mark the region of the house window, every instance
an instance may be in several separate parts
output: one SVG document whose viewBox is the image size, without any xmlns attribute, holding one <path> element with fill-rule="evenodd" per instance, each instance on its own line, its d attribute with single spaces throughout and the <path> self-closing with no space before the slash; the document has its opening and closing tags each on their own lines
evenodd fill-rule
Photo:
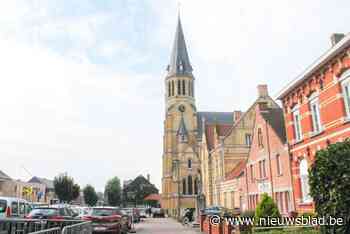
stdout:
<svg viewBox="0 0 350 234">
<path fill-rule="evenodd" d="M 188 168 L 191 169 L 192 167 L 192 160 L 190 159 L 188 159 Z"/>
<path fill-rule="evenodd" d="M 294 129 L 295 135 L 295 139 L 297 142 L 301 140 L 302 140 L 302 135 L 301 122 L 301 118 L 300 114 L 299 109 L 295 109 L 292 113 L 293 113 Z"/>
<path fill-rule="evenodd" d="M 258 128 L 258 143 L 259 147 L 263 147 L 263 139 L 262 132 L 261 128 Z"/>
<path fill-rule="evenodd" d="M 259 162 L 259 172 L 260 178 L 266 178 L 266 161 L 265 159 L 260 161 Z"/>
<path fill-rule="evenodd" d="M 319 104 L 317 96 L 313 95 L 310 98 L 310 109 L 312 117 L 313 132 L 316 133 L 320 132 L 321 130 L 321 124 L 320 115 Z"/>
<path fill-rule="evenodd" d="M 247 146 L 250 146 L 251 144 L 251 134 L 245 134 L 245 142 Z"/>
<path fill-rule="evenodd" d="M 186 181 L 185 177 L 182 181 L 182 183 L 183 191 L 182 191 L 185 196 L 186 192 Z"/>
<path fill-rule="evenodd" d="M 190 174 L 188 177 L 188 194 L 191 195 L 193 194 L 192 180 L 192 176 Z"/>
<path fill-rule="evenodd" d="M 276 161 L 277 173 L 278 175 L 282 175 L 281 160 L 280 162 L 281 158 L 280 160 L 280 156 L 278 153 L 276 156 Z"/>
<path fill-rule="evenodd" d="M 341 84 L 342 86 L 343 91 L 343 95 L 345 107 L 345 109 L 347 117 L 350 117 L 350 69 L 349 69 L 341 76 L 340 80 L 342 80 Z"/>
<path fill-rule="evenodd" d="M 251 178 L 251 182 L 254 182 L 254 170 L 253 165 L 250 165 L 250 170 Z"/>
<path fill-rule="evenodd" d="M 311 202 L 312 199 L 311 198 L 309 194 L 309 184 L 308 171 L 308 167 L 306 159 L 302 159 L 300 162 L 299 168 L 300 174 L 300 180 L 302 196 L 302 200 L 304 203 L 307 202 Z"/>
<path fill-rule="evenodd" d="M 181 80 L 177 80 L 177 95 L 181 95 Z"/>
</svg>

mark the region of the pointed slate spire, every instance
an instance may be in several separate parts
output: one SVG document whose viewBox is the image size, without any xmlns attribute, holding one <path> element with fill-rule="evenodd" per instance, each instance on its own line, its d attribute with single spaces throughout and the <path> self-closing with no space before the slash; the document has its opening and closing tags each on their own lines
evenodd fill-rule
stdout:
<svg viewBox="0 0 350 234">
<path fill-rule="evenodd" d="M 170 63 L 167 68 L 168 74 L 168 76 L 185 75 L 192 76 L 192 66 L 191 66 L 184 37 L 180 16 L 178 18 L 178 22 L 175 37 L 174 43 L 171 55 L 170 62 Z"/>
<path fill-rule="evenodd" d="M 183 142 L 187 142 L 188 138 L 188 133 L 186 128 L 185 123 L 183 116 L 182 114 L 180 124 L 177 132 L 177 136 L 178 136 L 180 141 Z"/>
</svg>

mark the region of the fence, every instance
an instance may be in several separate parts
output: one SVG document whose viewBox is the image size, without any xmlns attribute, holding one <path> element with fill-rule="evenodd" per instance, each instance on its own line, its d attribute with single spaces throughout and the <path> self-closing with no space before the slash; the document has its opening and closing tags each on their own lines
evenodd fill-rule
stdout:
<svg viewBox="0 0 350 234">
<path fill-rule="evenodd" d="M 61 234 L 61 230 L 63 234 L 77 234 L 75 233 L 91 234 L 91 222 L 83 222 L 79 220 L 52 220 L 18 219 L 0 219 L 0 234 L 34 234 L 32 233 L 39 234 Z M 64 232 L 65 227 L 67 231 Z M 68 231 L 73 230 L 70 232 Z"/>
<path fill-rule="evenodd" d="M 92 229 L 91 222 L 82 222 L 84 223 L 80 223 L 64 227 L 62 231 L 62 234 L 90 234 L 92 233 Z"/>
</svg>

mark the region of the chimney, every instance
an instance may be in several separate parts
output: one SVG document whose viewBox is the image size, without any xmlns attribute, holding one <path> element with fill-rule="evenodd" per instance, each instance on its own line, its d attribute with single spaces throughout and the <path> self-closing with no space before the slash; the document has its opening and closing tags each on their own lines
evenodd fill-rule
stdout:
<svg viewBox="0 0 350 234">
<path fill-rule="evenodd" d="M 345 34 L 341 33 L 333 33 L 331 36 L 331 42 L 332 46 L 334 46 L 345 37 Z"/>
<path fill-rule="evenodd" d="M 267 85 L 263 84 L 265 85 L 260 84 L 262 85 L 258 85 L 257 90 L 258 88 L 258 95 L 259 99 L 261 97 L 267 97 L 268 95 L 268 89 Z"/>
<path fill-rule="evenodd" d="M 150 174 L 147 174 L 147 179 L 150 183 Z"/>
<path fill-rule="evenodd" d="M 235 123 L 239 118 L 240 120 L 240 118 L 242 115 L 242 111 L 236 111 L 238 110 L 234 111 L 233 115 L 233 119 Z"/>
</svg>

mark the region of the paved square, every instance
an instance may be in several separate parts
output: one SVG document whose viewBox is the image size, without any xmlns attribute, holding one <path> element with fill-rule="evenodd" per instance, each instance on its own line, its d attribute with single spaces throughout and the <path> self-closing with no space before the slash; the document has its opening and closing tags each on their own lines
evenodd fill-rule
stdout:
<svg viewBox="0 0 350 234">
<path fill-rule="evenodd" d="M 137 224 L 136 225 L 136 233 L 139 234 L 179 234 L 177 233 L 186 234 L 198 234 L 201 232 L 197 229 L 196 229 L 189 227 L 185 227 L 181 224 L 174 220 L 170 218 L 148 218 L 143 221 Z"/>
</svg>

